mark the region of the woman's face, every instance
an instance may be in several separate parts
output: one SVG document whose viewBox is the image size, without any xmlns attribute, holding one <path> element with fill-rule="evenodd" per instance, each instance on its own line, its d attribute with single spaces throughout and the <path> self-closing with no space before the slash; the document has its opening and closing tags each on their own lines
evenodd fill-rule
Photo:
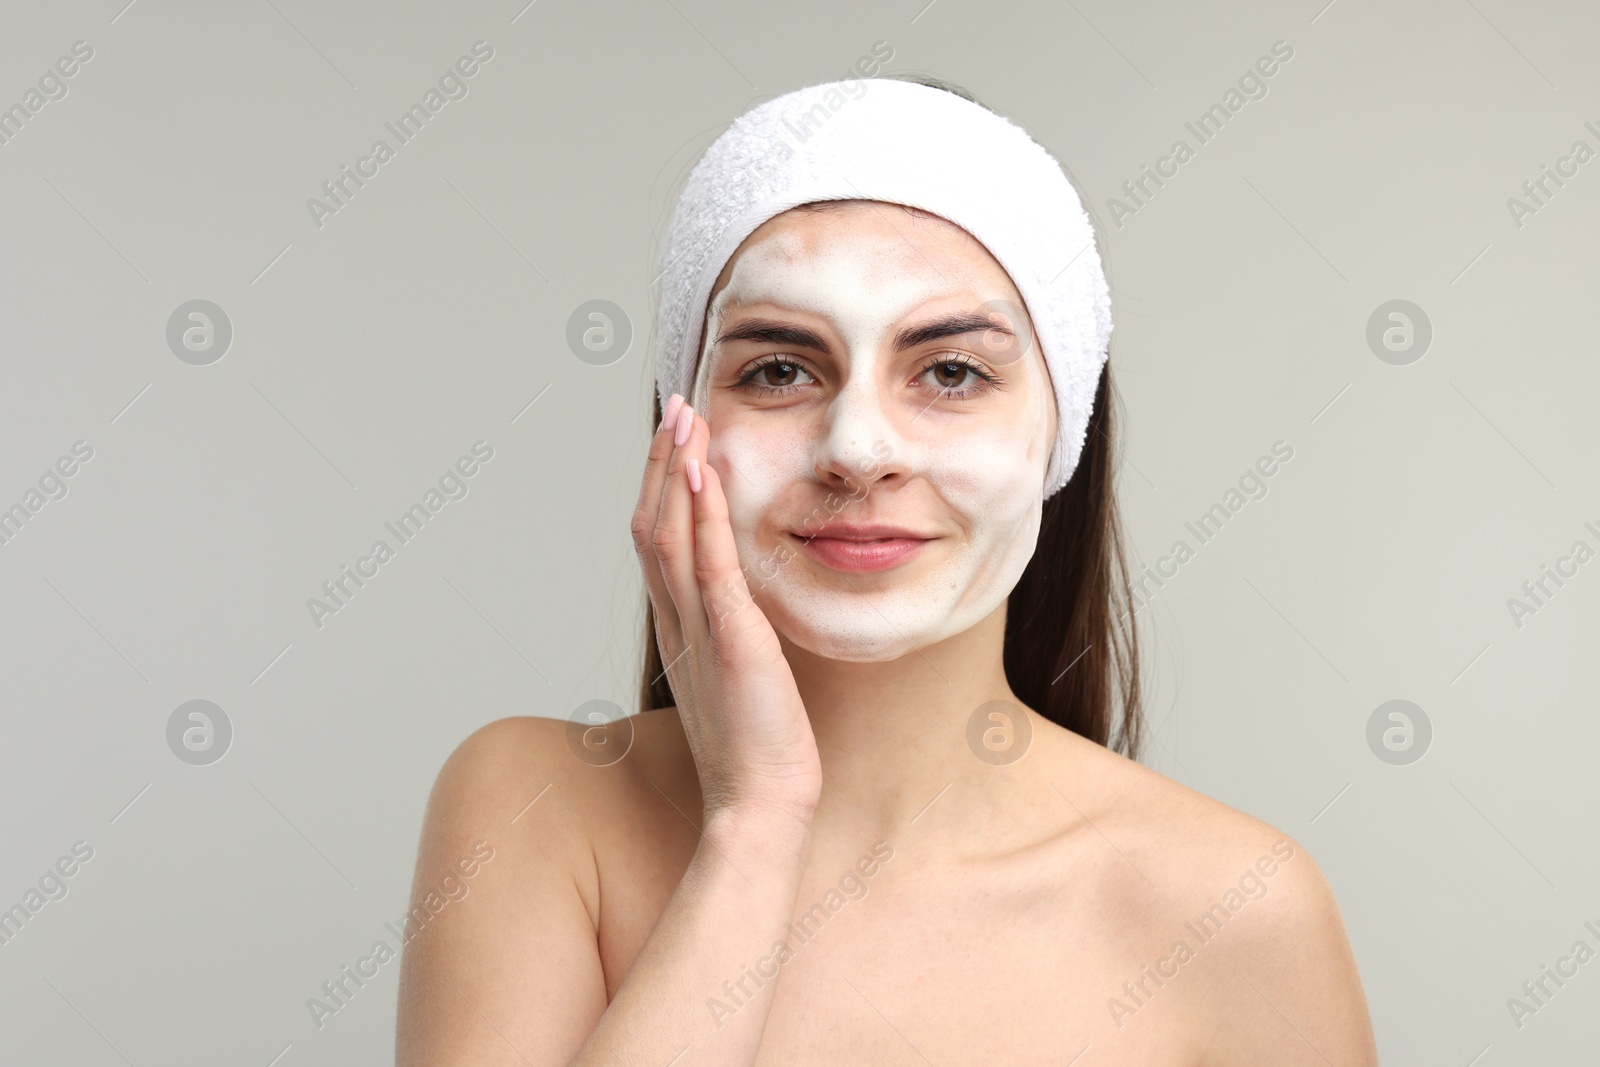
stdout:
<svg viewBox="0 0 1600 1067">
<path fill-rule="evenodd" d="M 980 243 L 948 220 L 873 201 L 847 201 L 820 211 L 790 210 L 766 222 L 740 245 L 713 288 L 691 403 L 710 423 L 709 461 L 721 476 L 741 563 L 753 597 L 779 633 L 818 656 L 851 661 L 890 660 L 964 631 L 998 609 L 1018 581 L 1037 544 L 1045 472 L 1057 429 L 1053 391 L 1020 296 L 1006 273 Z"/>
</svg>

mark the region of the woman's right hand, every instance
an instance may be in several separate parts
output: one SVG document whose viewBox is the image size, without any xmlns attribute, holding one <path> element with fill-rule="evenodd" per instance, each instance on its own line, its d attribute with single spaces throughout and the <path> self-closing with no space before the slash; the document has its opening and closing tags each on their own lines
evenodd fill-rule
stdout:
<svg viewBox="0 0 1600 1067">
<path fill-rule="evenodd" d="M 771 623 L 753 601 L 740 566 L 725 497 L 716 471 L 706 461 L 710 425 L 674 394 L 652 441 L 631 530 L 654 610 L 656 638 L 699 775 L 707 824 L 721 817 L 790 815 L 808 825 L 820 791 L 821 775 L 816 743 L 795 681 Z"/>
</svg>

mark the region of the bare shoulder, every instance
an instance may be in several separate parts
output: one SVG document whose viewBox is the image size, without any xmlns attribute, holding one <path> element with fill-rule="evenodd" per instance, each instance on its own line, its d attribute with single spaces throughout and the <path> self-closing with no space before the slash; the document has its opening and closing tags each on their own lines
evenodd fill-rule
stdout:
<svg viewBox="0 0 1600 1067">
<path fill-rule="evenodd" d="M 428 823 L 442 822 L 511 828 L 524 823 L 535 806 L 545 805 L 544 810 L 562 806 L 566 795 L 582 784 L 571 773 L 571 757 L 561 758 L 566 749 L 566 723 L 562 720 L 526 716 L 503 718 L 480 727 L 457 745 L 439 771 L 428 802 Z"/>
<path fill-rule="evenodd" d="M 1184 983 L 1184 994 L 1162 998 L 1165 1003 L 1180 1002 L 1210 1034 L 1206 1062 L 1322 1063 L 1322 1056 L 1355 1064 L 1376 1064 L 1376 1054 L 1360 980 L 1334 893 L 1322 870 L 1302 843 L 1284 831 L 1082 738 L 1068 734 L 1054 757 L 1082 797 L 1072 799 L 1084 818 L 1135 867 L 1145 890 L 1138 922 L 1149 930 L 1147 963 L 1159 974 L 1198 973 L 1206 978 Z M 1125 992 L 1121 1001 L 1131 1015 L 1159 997 L 1153 980 Z"/>
<path fill-rule="evenodd" d="M 652 830 L 649 820 L 638 817 L 639 803 L 653 776 L 673 791 L 675 713 L 637 715 L 596 735 L 560 719 L 515 716 L 485 724 L 463 740 L 445 760 L 431 789 L 420 835 L 400 983 L 396 1063 L 511 1063 L 507 1049 L 550 1049 L 564 1061 L 580 1046 L 610 1000 L 602 916 L 617 917 L 616 892 L 601 894 L 608 856 L 636 854 L 635 844 Z M 612 869 L 613 884 L 629 884 L 628 872 Z M 483 1018 L 496 1018 L 498 1029 L 480 1026 Z"/>
<path fill-rule="evenodd" d="M 572 757 L 566 753 L 565 721 L 527 716 L 503 718 L 479 727 L 457 745 L 439 769 L 428 799 L 419 841 L 417 875 L 418 886 L 440 865 L 448 865 L 458 853 L 482 840 L 501 859 L 496 871 L 526 868 L 558 872 L 593 918 L 597 893 L 582 822 L 591 805 L 593 782 L 571 772 Z"/>
<path fill-rule="evenodd" d="M 587 829 L 607 825 L 619 806 L 626 807 L 629 795 L 654 782 L 674 792 L 682 792 L 688 750 L 675 709 L 667 708 L 634 715 L 603 726 L 535 716 L 506 717 L 479 727 L 456 747 L 439 771 L 429 803 L 430 812 L 448 813 L 457 821 L 520 826 L 531 820 L 562 831 L 553 837 L 587 837 Z"/>
<path fill-rule="evenodd" d="M 576 773 L 579 767 L 603 767 L 618 764 L 628 757 L 645 758 L 682 741 L 682 728 L 674 707 L 641 712 L 603 727 L 556 718 L 533 716 L 512 716 L 493 721 L 478 728 L 457 746 L 445 766 L 491 776 L 509 775 L 516 777 L 535 767 L 566 777 Z"/>
<path fill-rule="evenodd" d="M 1223 889 L 1249 869 L 1274 868 L 1274 886 L 1292 887 L 1300 897 L 1326 882 L 1299 842 L 1277 828 L 1093 742 L 1050 725 L 1045 752 L 1056 787 L 1083 818 L 1131 857 L 1136 853 L 1148 862 L 1147 877 L 1162 889 L 1186 894 L 1194 890 Z"/>
<path fill-rule="evenodd" d="M 508 788 L 524 786 L 532 775 L 557 769 L 550 757 L 563 741 L 565 721 L 527 716 L 501 718 L 481 726 L 459 743 L 442 766 L 434 786 L 434 795 L 447 800 L 482 804 L 491 803 Z"/>
</svg>

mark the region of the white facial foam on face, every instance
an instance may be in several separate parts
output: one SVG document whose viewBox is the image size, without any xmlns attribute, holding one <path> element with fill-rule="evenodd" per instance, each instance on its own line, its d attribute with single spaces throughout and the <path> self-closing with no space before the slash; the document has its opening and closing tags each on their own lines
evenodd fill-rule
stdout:
<svg viewBox="0 0 1600 1067">
<path fill-rule="evenodd" d="M 721 475 L 738 552 L 755 600 L 781 634 L 819 656 L 846 661 L 891 660 L 959 633 L 991 614 L 1009 595 L 1034 552 L 1042 513 L 1043 485 L 1053 433 L 1053 395 L 1041 359 L 1032 351 L 998 370 L 1013 404 L 963 411 L 964 400 L 933 400 L 932 389 L 908 390 L 905 377 L 886 378 L 879 363 L 889 358 L 893 332 L 924 303 L 955 293 L 977 294 L 972 303 L 940 310 L 969 310 L 1008 291 L 997 286 L 998 264 L 943 252 L 884 225 L 827 225 L 838 220 L 812 218 L 804 234 L 781 228 L 744 247 L 708 311 L 706 337 L 690 402 L 711 422 L 709 461 Z M 731 307 L 765 303 L 764 315 L 791 308 L 825 318 L 845 345 L 845 379 L 831 383 L 825 404 L 769 408 L 737 406 L 712 392 L 712 345 Z M 822 533 L 834 522 L 882 522 L 944 536 L 898 567 L 874 573 L 840 572 L 815 561 L 785 533 Z M 892 486 L 875 479 L 890 470 L 905 475 Z M 828 472 L 852 477 L 844 488 Z"/>
</svg>

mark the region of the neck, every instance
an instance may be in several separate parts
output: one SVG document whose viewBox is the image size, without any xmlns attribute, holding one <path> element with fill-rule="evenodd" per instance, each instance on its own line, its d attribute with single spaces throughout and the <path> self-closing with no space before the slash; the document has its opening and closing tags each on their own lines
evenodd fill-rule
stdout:
<svg viewBox="0 0 1600 1067">
<path fill-rule="evenodd" d="M 779 636 L 809 717 L 818 748 L 824 781 L 814 823 L 814 836 L 838 837 L 843 847 L 856 847 L 860 835 L 901 833 L 931 804 L 945 790 L 970 798 L 973 790 L 1004 789 L 1011 776 L 982 773 L 995 769 L 977 758 L 967 744 L 968 721 L 980 706 L 999 699 L 1017 703 L 1003 672 L 1003 652 L 1006 606 L 1003 602 L 991 615 L 969 629 L 926 648 L 910 649 L 894 660 L 859 663 L 825 659 Z"/>
</svg>

